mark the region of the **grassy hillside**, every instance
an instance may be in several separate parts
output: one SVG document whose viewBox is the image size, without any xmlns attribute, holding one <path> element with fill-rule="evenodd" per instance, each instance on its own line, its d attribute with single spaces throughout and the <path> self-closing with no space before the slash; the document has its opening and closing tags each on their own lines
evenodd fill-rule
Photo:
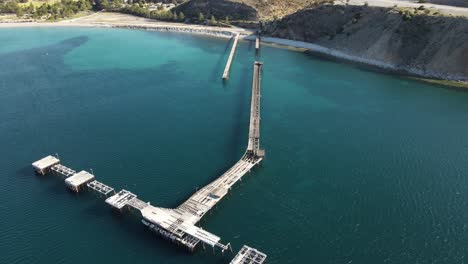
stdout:
<svg viewBox="0 0 468 264">
<path fill-rule="evenodd" d="M 53 4 L 58 3 L 62 0 L 30 0 L 23 3 L 19 2 L 18 4 L 23 7 L 28 6 L 31 4 L 35 7 L 38 7 L 44 4 L 48 4 L 52 5 Z"/>
<path fill-rule="evenodd" d="M 57 20 L 74 17 L 78 14 L 85 13 L 92 9 L 94 4 L 91 0 L 52 0 L 40 1 L 36 0 L 19 2 L 15 0 L 3 1 L 5 0 L 0 0 L 0 13 L 12 14 L 16 14 L 17 18 L 18 19 L 53 20 Z"/>
</svg>

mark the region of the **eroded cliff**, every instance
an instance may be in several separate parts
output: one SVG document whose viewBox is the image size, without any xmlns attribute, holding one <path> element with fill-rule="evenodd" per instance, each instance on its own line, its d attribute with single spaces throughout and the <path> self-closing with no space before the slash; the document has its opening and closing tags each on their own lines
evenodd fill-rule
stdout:
<svg viewBox="0 0 468 264">
<path fill-rule="evenodd" d="M 262 29 L 264 34 L 270 36 L 313 43 L 336 50 L 342 51 L 347 54 L 392 65 L 401 70 L 431 77 L 455 80 L 468 80 L 468 19 L 461 17 L 439 16 L 424 10 L 415 10 L 361 6 L 329 5 L 318 5 L 300 11 L 273 22 L 264 23 Z"/>
</svg>

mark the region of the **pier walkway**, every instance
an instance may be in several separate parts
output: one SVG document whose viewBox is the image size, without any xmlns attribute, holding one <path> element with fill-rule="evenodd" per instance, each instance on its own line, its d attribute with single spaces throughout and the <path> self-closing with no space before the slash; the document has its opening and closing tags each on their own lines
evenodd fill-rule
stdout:
<svg viewBox="0 0 468 264">
<path fill-rule="evenodd" d="M 255 62 L 254 67 L 252 89 L 251 105 L 249 131 L 248 144 L 247 150 L 240 160 L 232 167 L 218 178 L 195 193 L 186 201 L 176 209 L 186 215 L 186 219 L 194 224 L 197 222 L 212 208 L 225 196 L 234 184 L 238 181 L 256 165 L 262 160 L 265 154 L 264 150 L 260 148 L 260 79 L 262 63 Z"/>
<path fill-rule="evenodd" d="M 229 264 L 259 264 L 263 263 L 266 259 L 266 255 L 263 253 L 253 248 L 244 245 L 242 248 Z"/>
<path fill-rule="evenodd" d="M 105 196 L 106 196 L 112 193 L 115 193 L 115 189 L 102 183 L 96 180 L 92 181 L 87 183 L 87 187 L 96 192 Z"/>
<path fill-rule="evenodd" d="M 222 79 L 226 80 L 227 79 L 229 78 L 230 68 L 233 60 L 237 45 L 240 35 L 238 32 L 234 38 L 234 41 L 232 46 L 231 51 L 226 64 L 225 69 L 223 73 Z"/>
<path fill-rule="evenodd" d="M 255 48 L 256 52 L 258 53 L 260 49 L 260 37 L 258 36 L 256 37 Z"/>
<path fill-rule="evenodd" d="M 214 250 L 218 247 L 223 252 L 227 250 L 232 250 L 230 243 L 224 244 L 220 242 L 221 238 L 195 225 L 212 208 L 231 190 L 232 186 L 237 182 L 264 158 L 265 152 L 260 146 L 260 116 L 261 78 L 262 62 L 254 62 L 248 143 L 245 153 L 238 162 L 218 178 L 195 193 L 187 200 L 175 209 L 156 207 L 139 199 L 137 195 L 127 190 L 122 190 L 116 193 L 114 188 L 96 180 L 94 175 L 86 171 L 76 171 L 60 164 L 60 160 L 50 155 L 33 163 L 33 167 L 38 174 L 44 175 L 51 171 L 64 177 L 68 187 L 75 192 L 80 192 L 86 188 L 98 194 L 106 197 L 105 202 L 113 208 L 121 212 L 132 210 L 139 212 L 142 218 L 142 223 L 151 230 L 179 245 L 186 247 L 191 251 L 195 250 L 198 245 L 210 245 Z M 254 249 L 244 246 L 232 263 L 263 263 L 266 258 L 266 255 Z"/>
</svg>

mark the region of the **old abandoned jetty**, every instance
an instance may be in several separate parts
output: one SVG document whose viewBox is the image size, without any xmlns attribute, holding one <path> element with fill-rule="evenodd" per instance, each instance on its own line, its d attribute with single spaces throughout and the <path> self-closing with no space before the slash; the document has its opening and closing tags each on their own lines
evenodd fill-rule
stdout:
<svg viewBox="0 0 468 264">
<path fill-rule="evenodd" d="M 95 176 L 91 173 L 86 171 L 76 171 L 63 165 L 57 157 L 48 156 L 31 164 L 37 173 L 43 175 L 52 173 L 65 178 L 65 183 L 72 191 L 79 192 L 86 189 L 106 198 L 105 202 L 113 208 L 121 212 L 130 211 L 136 211 L 142 218 L 141 222 L 151 230 L 165 238 L 192 251 L 198 247 L 208 245 L 214 249 L 219 248 L 223 254 L 226 250 L 232 251 L 230 243 L 222 244 L 220 238 L 196 225 L 208 211 L 214 207 L 231 189 L 233 185 L 237 182 L 256 165 L 261 162 L 266 152 L 260 148 L 260 107 L 262 62 L 254 62 L 253 76 L 248 143 L 245 153 L 238 162 L 218 178 L 193 194 L 190 198 L 174 209 L 156 207 L 139 199 L 137 195 L 127 190 L 121 190 L 116 192 L 114 188 L 96 180 Z M 230 263 L 237 264 L 247 263 L 258 264 L 264 263 L 266 254 L 245 245 L 238 253 Z"/>
<path fill-rule="evenodd" d="M 240 35 L 238 32 L 234 38 L 233 44 L 228 58 L 222 78 L 223 80 L 227 80 L 229 77 L 230 69 L 235 53 Z"/>
</svg>

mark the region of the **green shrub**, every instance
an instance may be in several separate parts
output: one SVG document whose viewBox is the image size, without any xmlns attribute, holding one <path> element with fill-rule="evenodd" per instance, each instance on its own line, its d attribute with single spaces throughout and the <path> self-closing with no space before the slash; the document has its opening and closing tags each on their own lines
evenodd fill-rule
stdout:
<svg viewBox="0 0 468 264">
<path fill-rule="evenodd" d="M 209 25 L 213 26 L 217 25 L 217 22 L 214 16 L 212 15 L 209 22 Z"/>
<path fill-rule="evenodd" d="M 204 22 L 205 21 L 205 17 L 204 17 L 203 13 L 200 12 L 198 17 L 198 21 L 200 22 Z"/>
</svg>

